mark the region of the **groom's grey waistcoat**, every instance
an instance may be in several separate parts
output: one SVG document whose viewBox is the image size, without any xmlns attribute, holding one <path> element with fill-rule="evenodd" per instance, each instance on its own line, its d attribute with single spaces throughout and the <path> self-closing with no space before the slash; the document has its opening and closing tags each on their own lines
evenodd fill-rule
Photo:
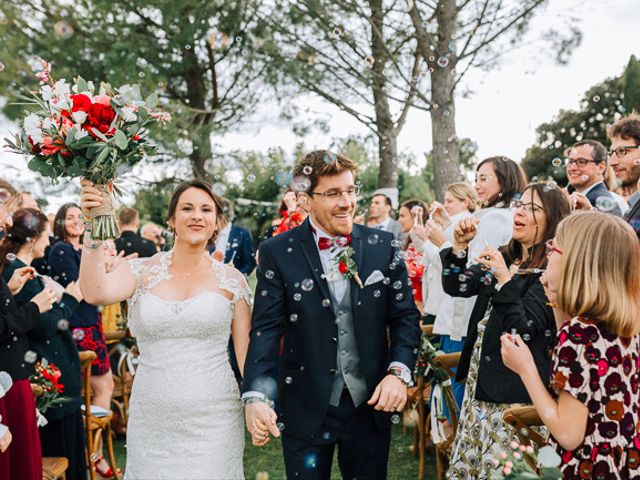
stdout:
<svg viewBox="0 0 640 480">
<path fill-rule="evenodd" d="M 343 388 L 346 386 L 356 407 L 363 403 L 368 398 L 367 389 L 361 365 L 355 336 L 350 289 L 352 285 L 348 285 L 346 292 L 341 300 L 337 299 L 332 288 L 329 288 L 332 299 L 332 303 L 338 326 L 337 347 L 337 372 L 330 398 L 330 405 L 338 407 Z"/>
</svg>

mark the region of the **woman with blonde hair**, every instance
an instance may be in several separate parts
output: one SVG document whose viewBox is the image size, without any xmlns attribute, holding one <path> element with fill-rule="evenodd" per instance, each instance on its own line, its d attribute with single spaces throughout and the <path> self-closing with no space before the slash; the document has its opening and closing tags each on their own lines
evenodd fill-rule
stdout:
<svg viewBox="0 0 640 480">
<path fill-rule="evenodd" d="M 640 246 L 633 229 L 620 218 L 597 212 L 587 212 L 569 216 L 559 225 L 554 239 L 548 243 L 548 261 L 547 270 L 542 280 L 558 325 L 558 342 L 553 352 L 551 382 L 553 393 L 549 393 L 538 373 L 528 348 L 518 335 L 503 335 L 501 353 L 505 364 L 520 376 L 541 418 L 551 434 L 550 440 L 561 457 L 563 478 L 611 478 L 624 479 L 640 477 L 640 441 L 636 428 L 639 421 L 640 325 L 638 314 L 640 310 Z"/>
</svg>

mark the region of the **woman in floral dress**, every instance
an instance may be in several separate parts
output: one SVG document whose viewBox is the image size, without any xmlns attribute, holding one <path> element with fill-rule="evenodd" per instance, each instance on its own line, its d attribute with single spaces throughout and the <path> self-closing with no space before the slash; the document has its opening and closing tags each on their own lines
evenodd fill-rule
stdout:
<svg viewBox="0 0 640 480">
<path fill-rule="evenodd" d="M 637 316 L 640 311 L 640 247 L 633 229 L 621 219 L 610 214 L 589 212 L 570 216 L 559 227 L 555 238 L 549 246 L 548 268 L 544 280 L 547 293 L 554 307 L 554 313 L 559 326 L 558 342 L 553 355 L 551 384 L 554 394 L 548 393 L 543 381 L 535 371 L 529 350 L 519 337 L 502 336 L 502 355 L 505 364 L 520 375 L 541 418 L 551 433 L 551 441 L 562 459 L 561 468 L 564 479 L 640 479 L 639 392 L 640 354 L 640 323 Z"/>
</svg>

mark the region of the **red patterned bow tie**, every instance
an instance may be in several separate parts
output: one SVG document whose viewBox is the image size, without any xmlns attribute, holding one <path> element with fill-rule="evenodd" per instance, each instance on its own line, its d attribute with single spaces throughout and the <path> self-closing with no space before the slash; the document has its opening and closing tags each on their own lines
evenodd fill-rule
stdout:
<svg viewBox="0 0 640 480">
<path fill-rule="evenodd" d="M 349 246 L 351 243 L 351 234 L 346 236 L 340 236 L 333 239 L 325 237 L 320 237 L 318 240 L 318 246 L 320 250 L 328 249 L 334 246 L 343 247 Z"/>
</svg>

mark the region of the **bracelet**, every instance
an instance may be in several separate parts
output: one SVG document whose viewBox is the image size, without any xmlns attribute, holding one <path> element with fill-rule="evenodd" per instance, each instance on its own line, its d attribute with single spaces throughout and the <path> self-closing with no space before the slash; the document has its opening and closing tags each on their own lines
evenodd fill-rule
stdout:
<svg viewBox="0 0 640 480">
<path fill-rule="evenodd" d="M 550 307 L 553 308 L 558 308 L 558 304 L 554 302 L 546 302 L 545 305 Z"/>
</svg>

